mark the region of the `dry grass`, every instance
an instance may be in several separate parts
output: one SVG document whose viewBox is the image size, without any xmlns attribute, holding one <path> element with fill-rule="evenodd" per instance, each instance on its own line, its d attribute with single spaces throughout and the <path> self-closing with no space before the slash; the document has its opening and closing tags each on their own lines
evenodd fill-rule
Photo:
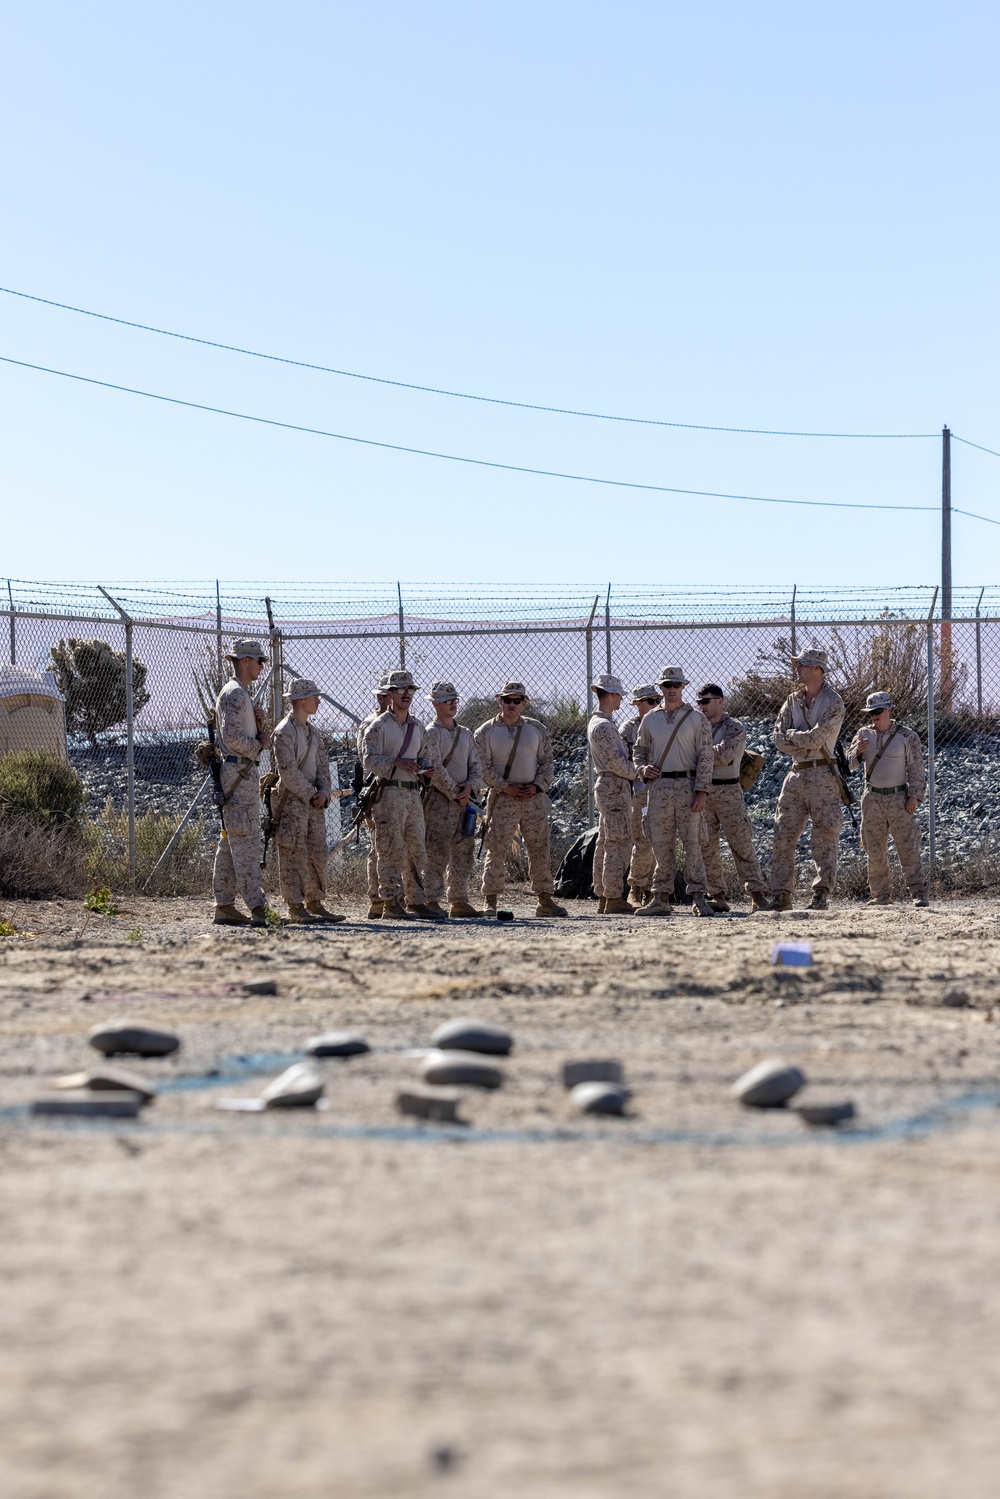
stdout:
<svg viewBox="0 0 1000 1499">
<path fill-rule="evenodd" d="M 0 822 L 0 895 L 9 898 L 34 899 L 83 894 L 90 882 L 85 848 L 74 826 L 46 827 L 27 817 L 11 817 Z"/>
</svg>

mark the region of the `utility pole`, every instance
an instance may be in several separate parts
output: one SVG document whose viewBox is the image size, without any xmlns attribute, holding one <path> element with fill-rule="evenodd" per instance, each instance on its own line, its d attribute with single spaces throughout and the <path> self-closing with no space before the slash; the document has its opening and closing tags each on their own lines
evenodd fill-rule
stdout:
<svg viewBox="0 0 1000 1499">
<path fill-rule="evenodd" d="M 942 430 L 942 532 L 941 555 L 941 694 L 945 713 L 951 713 L 953 704 L 952 631 L 951 477 L 951 467 L 950 430 L 946 424 Z"/>
</svg>

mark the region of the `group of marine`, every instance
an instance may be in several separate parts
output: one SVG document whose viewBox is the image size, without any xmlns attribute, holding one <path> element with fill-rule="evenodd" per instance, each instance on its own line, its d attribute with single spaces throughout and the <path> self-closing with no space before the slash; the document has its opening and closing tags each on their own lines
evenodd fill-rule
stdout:
<svg viewBox="0 0 1000 1499">
<path fill-rule="evenodd" d="M 765 887 L 740 780 L 748 731 L 727 712 L 723 688 L 712 682 L 698 688 L 695 707 L 682 699 L 689 680 L 676 664 L 630 694 L 635 713 L 619 730 L 614 720 L 625 695 L 621 680 L 607 673 L 592 679 L 597 706 L 587 725 L 599 821 L 592 876 L 599 914 L 670 917 L 675 899 L 677 844 L 683 849 L 683 878 L 694 915 L 706 917 L 730 910 L 719 839 L 723 834 L 753 911 L 791 911 L 797 844 L 811 821 L 811 852 L 817 870 L 808 909 L 825 910 L 835 889 L 843 803 L 835 751 L 845 715 L 845 702 L 828 682 L 826 652 L 813 647 L 791 658 L 797 684 L 778 712 L 772 736 L 776 750 L 792 759 L 776 805 L 769 888 Z M 459 697 L 453 682 L 436 681 L 427 696 L 435 714 L 426 724 L 410 711 L 418 686 L 407 670 L 390 671 L 374 690 L 378 707 L 357 727 L 357 751 L 362 773 L 361 806 L 372 844 L 368 864 L 369 918 L 443 920 L 494 915 L 505 887 L 507 854 L 519 833 L 540 918 L 568 914 L 554 899 L 548 794 L 554 775 L 552 741 L 546 724 L 526 713 L 529 697 L 523 682 L 508 680 L 497 694 L 498 712 L 474 731 L 458 722 Z M 277 781 L 271 797 L 281 892 L 293 924 L 331 923 L 347 919 L 323 906 L 328 849 L 324 811 L 332 792 L 328 757 L 319 731 L 310 721 L 322 697 L 314 680 L 294 679 L 283 697 L 289 709 L 271 734 L 250 693 L 268 658 L 257 640 L 239 639 L 227 657 L 235 674 L 218 695 L 215 714 L 224 828 L 213 869 L 216 924 L 266 926 L 262 871 L 258 761 L 270 749 Z M 891 834 L 914 905 L 928 905 L 915 812 L 926 788 L 920 736 L 893 718 L 893 703 L 886 692 L 870 693 L 848 763 L 866 768 L 860 827 L 873 905 L 891 900 L 888 841 Z M 470 900 L 478 803 L 486 789 L 482 910 Z"/>
</svg>

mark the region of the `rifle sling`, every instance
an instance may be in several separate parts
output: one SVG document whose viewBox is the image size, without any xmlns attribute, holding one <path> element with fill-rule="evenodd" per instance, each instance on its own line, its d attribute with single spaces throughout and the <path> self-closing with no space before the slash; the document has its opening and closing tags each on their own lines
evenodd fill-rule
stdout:
<svg viewBox="0 0 1000 1499">
<path fill-rule="evenodd" d="M 872 776 L 880 760 L 899 732 L 899 726 L 897 725 L 893 732 L 882 747 L 876 754 L 870 767 L 865 766 L 865 778 L 866 786 L 870 785 Z"/>
</svg>

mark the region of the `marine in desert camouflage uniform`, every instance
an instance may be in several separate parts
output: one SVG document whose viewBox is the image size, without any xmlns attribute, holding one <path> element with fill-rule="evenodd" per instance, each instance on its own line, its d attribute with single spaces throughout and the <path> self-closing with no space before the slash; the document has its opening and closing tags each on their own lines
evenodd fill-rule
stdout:
<svg viewBox="0 0 1000 1499">
<path fill-rule="evenodd" d="M 593 883 L 599 914 L 633 914 L 635 909 L 624 897 L 625 880 L 632 849 L 631 817 L 632 811 L 632 781 L 635 773 L 626 745 L 614 723 L 613 715 L 621 705 L 623 689 L 620 679 L 610 674 L 601 674 L 589 684 L 599 699 L 587 727 L 588 744 L 596 772 L 595 797 L 599 815 L 599 832 L 594 856 Z"/>
<path fill-rule="evenodd" d="M 342 922 L 345 918 L 326 909 L 322 902 L 328 853 L 324 809 L 329 804 L 331 788 L 328 755 L 319 730 L 308 721 L 320 705 L 319 689 L 313 680 L 295 678 L 283 696 L 289 707 L 285 716 L 274 730 L 273 757 L 279 780 L 272 794 L 272 816 L 278 824 L 275 839 L 278 851 L 279 889 L 287 904 L 289 920 L 297 924 Z"/>
<path fill-rule="evenodd" d="M 424 799 L 425 839 L 427 858 L 423 881 L 428 907 L 444 916 L 440 902 L 445 896 L 447 879 L 448 916 L 456 918 L 477 918 L 485 914 L 470 903 L 469 888 L 474 864 L 475 836 L 464 836 L 462 828 L 467 806 L 482 790 L 482 767 L 472 731 L 456 721 L 459 699 L 453 682 L 435 681 L 428 696 L 436 715 L 425 727 L 435 764 Z"/>
<path fill-rule="evenodd" d="M 648 787 L 648 827 L 656 861 L 651 900 L 639 910 L 643 916 L 670 916 L 676 869 L 676 845 L 679 840 L 683 846 L 685 879 L 695 915 L 708 917 L 715 915 L 706 895 L 706 880 L 700 845 L 701 819 L 712 777 L 713 762 L 710 725 L 700 711 L 683 703 L 683 689 L 689 682 L 680 666 L 667 666 L 656 683 L 663 692 L 664 706 L 644 715 L 635 744 L 635 763 Z"/>
<path fill-rule="evenodd" d="M 751 911 L 771 910 L 771 903 L 764 891 L 764 883 L 753 839 L 753 833 L 739 777 L 742 758 L 746 747 L 747 733 L 743 724 L 727 713 L 722 688 L 713 682 L 700 687 L 696 700 L 712 729 L 713 775 L 702 823 L 702 848 L 710 901 L 715 911 L 729 911 L 720 847 L 720 833 L 724 834 L 739 877 L 751 901 Z"/>
<path fill-rule="evenodd" d="M 861 802 L 861 842 L 866 855 L 872 906 L 891 903 L 891 878 L 888 859 L 888 841 L 891 834 L 914 906 L 928 907 L 927 883 L 921 861 L 920 834 L 915 815 L 927 785 L 922 747 L 917 733 L 892 719 L 892 699 L 886 691 L 869 694 L 864 711 L 870 723 L 859 729 L 850 747 L 848 758 L 852 768 L 865 764 L 866 786 Z"/>
<path fill-rule="evenodd" d="M 495 914 L 498 898 L 505 886 L 505 860 L 515 834 L 519 829 L 528 855 L 531 884 L 537 898 L 537 916 L 566 916 L 568 911 L 553 900 L 548 791 L 554 772 L 551 738 L 544 724 L 523 714 L 529 698 L 523 683 L 510 680 L 497 695 L 501 711 L 478 727 L 474 736 L 482 764 L 484 781 L 489 790 L 483 885 L 486 910 Z"/>
<path fill-rule="evenodd" d="M 261 843 L 258 762 L 261 752 L 271 744 L 263 711 L 254 705 L 249 689 L 259 676 L 268 657 L 259 641 L 240 637 L 225 658 L 231 663 L 235 676 L 221 688 L 215 704 L 217 743 L 222 762 L 220 769 L 222 790 L 227 802 L 224 808 L 225 835 L 220 837 L 213 867 L 214 923 L 235 926 L 248 925 L 248 919 L 235 906 L 237 895 L 241 895 L 251 912 L 249 924 L 266 927 L 266 910 L 261 878 Z"/>
<path fill-rule="evenodd" d="M 402 903 L 405 863 L 408 856 L 421 877 L 426 863 L 423 808 L 420 795 L 421 777 L 436 768 L 424 725 L 409 712 L 417 686 L 408 670 L 390 672 L 383 682 L 389 695 L 389 707 L 364 732 L 362 762 L 365 775 L 372 775 L 382 784 L 372 809 L 378 877 L 378 896 L 383 904 L 383 914 L 394 919 L 414 919 L 423 912 L 410 911 Z M 443 919 L 427 911 L 427 919 Z"/>
<path fill-rule="evenodd" d="M 368 919 L 379 919 L 382 915 L 382 904 L 378 894 L 377 858 L 375 848 L 374 821 L 370 810 L 365 816 L 364 820 L 369 839 L 369 850 L 366 867 L 367 881 L 367 892 L 369 903 Z M 363 743 L 365 734 L 378 717 L 387 709 L 390 695 L 384 689 L 384 679 L 372 690 L 376 700 L 376 709 L 368 715 L 358 724 L 356 732 L 356 750 L 358 763 L 363 764 Z"/>
<path fill-rule="evenodd" d="M 813 647 L 791 658 L 799 686 L 788 698 L 779 712 L 771 738 L 779 752 L 792 757 L 792 766 L 785 777 L 777 804 L 772 850 L 771 883 L 774 910 L 792 910 L 796 847 L 808 821 L 812 821 L 810 847 L 816 870 L 809 909 L 825 910 L 835 889 L 843 805 L 831 765 L 845 713 L 844 701 L 826 681 L 827 653 Z"/>
<path fill-rule="evenodd" d="M 655 858 L 648 834 L 648 817 L 643 815 L 647 808 L 647 783 L 634 773 L 631 813 L 631 827 L 633 848 L 629 869 L 629 888 L 632 905 L 639 907 L 651 899 Z M 639 728 L 645 714 L 660 706 L 661 696 L 655 684 L 642 684 L 633 689 L 631 701 L 637 712 L 622 726 L 621 735 L 634 765 L 634 747 Z"/>
</svg>

